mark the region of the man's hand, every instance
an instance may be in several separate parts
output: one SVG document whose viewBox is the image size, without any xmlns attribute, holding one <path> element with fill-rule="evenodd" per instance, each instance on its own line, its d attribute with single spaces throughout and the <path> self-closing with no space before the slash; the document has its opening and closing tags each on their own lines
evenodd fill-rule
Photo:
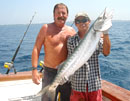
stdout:
<svg viewBox="0 0 130 101">
<path fill-rule="evenodd" d="M 110 30 L 107 30 L 103 31 L 103 34 L 108 34 L 108 31 Z"/>
<path fill-rule="evenodd" d="M 37 70 L 32 70 L 32 80 L 34 83 L 38 85 L 39 83 L 40 85 L 40 76 Z"/>
</svg>

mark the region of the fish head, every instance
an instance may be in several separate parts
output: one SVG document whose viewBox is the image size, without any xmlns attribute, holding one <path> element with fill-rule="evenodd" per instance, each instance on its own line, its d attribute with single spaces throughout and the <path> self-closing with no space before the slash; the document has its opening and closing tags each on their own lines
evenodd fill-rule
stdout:
<svg viewBox="0 0 130 101">
<path fill-rule="evenodd" d="M 95 29 L 93 30 L 100 31 L 102 31 L 100 32 L 108 30 L 112 25 L 112 24 L 113 10 L 109 12 L 108 13 L 108 9 L 106 7 L 102 14 L 98 17 L 94 24 L 93 28 Z"/>
</svg>

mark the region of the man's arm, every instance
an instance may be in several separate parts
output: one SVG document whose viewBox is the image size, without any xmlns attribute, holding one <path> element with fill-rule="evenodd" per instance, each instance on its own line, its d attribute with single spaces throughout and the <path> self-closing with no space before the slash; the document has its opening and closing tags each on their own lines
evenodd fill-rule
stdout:
<svg viewBox="0 0 130 101">
<path fill-rule="evenodd" d="M 111 47 L 111 43 L 109 37 L 109 35 L 107 34 L 103 34 L 103 52 L 104 56 L 108 56 L 110 53 Z"/>
<path fill-rule="evenodd" d="M 40 76 L 37 70 L 37 67 L 39 58 L 40 51 L 42 47 L 43 43 L 44 44 L 45 37 L 46 31 L 45 33 L 46 28 L 45 24 L 41 29 L 36 39 L 36 40 L 32 53 L 32 68 L 33 66 L 32 75 L 32 79 L 35 84 L 40 84 Z M 35 67 L 36 69 L 34 69 Z"/>
</svg>

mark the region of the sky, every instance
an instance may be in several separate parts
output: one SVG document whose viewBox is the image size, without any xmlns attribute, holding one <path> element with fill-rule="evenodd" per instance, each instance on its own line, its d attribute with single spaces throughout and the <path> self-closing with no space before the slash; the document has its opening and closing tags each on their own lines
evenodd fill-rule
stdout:
<svg viewBox="0 0 130 101">
<path fill-rule="evenodd" d="M 17 24 L 28 24 L 30 21 L 35 12 L 36 12 L 36 14 L 34 18 L 32 23 L 49 23 L 53 22 L 53 9 L 55 4 L 59 3 L 63 3 L 67 5 L 69 10 L 69 15 L 67 21 L 73 21 L 74 17 L 75 17 L 76 13 L 83 11 L 87 13 L 92 20 L 95 20 L 103 11 L 106 7 L 110 10 L 114 10 L 113 19 L 114 20 L 130 20 L 130 0 L 0 0 L 0 25 Z"/>
</svg>

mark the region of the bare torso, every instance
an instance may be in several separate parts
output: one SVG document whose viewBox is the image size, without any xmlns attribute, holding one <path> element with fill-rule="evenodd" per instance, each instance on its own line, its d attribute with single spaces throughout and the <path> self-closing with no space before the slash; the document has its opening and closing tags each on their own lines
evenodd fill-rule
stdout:
<svg viewBox="0 0 130 101">
<path fill-rule="evenodd" d="M 44 61 L 45 66 L 52 68 L 56 68 L 57 64 L 58 65 L 62 62 L 67 58 L 67 41 L 68 37 L 69 37 L 75 34 L 75 32 L 71 27 L 65 26 L 61 28 L 57 28 L 54 24 L 48 24 L 47 27 L 48 27 L 46 32 L 45 39 L 43 44 L 44 46 L 44 50 L 45 54 Z"/>
</svg>

